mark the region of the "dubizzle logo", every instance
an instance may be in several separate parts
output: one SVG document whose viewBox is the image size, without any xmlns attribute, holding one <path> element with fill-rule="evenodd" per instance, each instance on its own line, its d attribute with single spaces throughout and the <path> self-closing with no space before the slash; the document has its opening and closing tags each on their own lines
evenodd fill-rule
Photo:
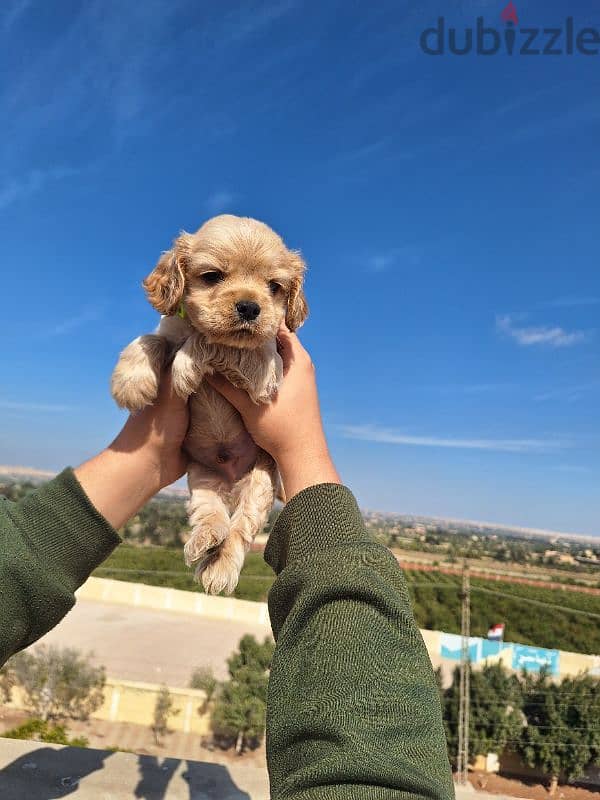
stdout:
<svg viewBox="0 0 600 800">
<path fill-rule="evenodd" d="M 501 19 L 505 22 L 511 22 L 516 25 L 518 24 L 518 17 L 516 8 L 514 4 L 511 0 L 506 7 L 502 10 L 501 15 Z"/>
<path fill-rule="evenodd" d="M 531 56 L 538 55 L 554 56 L 579 54 L 586 56 L 596 56 L 600 54 L 600 30 L 590 27 L 577 28 L 572 16 L 567 17 L 562 27 L 519 27 L 519 17 L 514 1 L 510 0 L 500 13 L 501 20 L 506 24 L 503 29 L 487 26 L 483 16 L 477 17 L 475 28 L 467 27 L 460 32 L 454 27 L 447 27 L 446 17 L 438 17 L 437 26 L 423 30 L 420 36 L 420 48 L 427 55 L 443 55 L 447 53 L 460 56 L 471 54 L 489 56 L 498 54 Z"/>
</svg>

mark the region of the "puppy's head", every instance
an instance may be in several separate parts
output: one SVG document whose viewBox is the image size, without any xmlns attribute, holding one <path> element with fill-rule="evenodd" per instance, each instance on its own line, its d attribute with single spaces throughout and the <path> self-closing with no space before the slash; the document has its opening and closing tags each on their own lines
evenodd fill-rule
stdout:
<svg viewBox="0 0 600 800">
<path fill-rule="evenodd" d="M 254 348 L 274 338 L 283 318 L 291 330 L 298 328 L 306 318 L 308 310 L 302 287 L 305 265 L 299 253 L 288 250 L 279 236 L 265 224 L 250 218 L 222 215 L 210 219 L 194 234 L 182 233 L 175 242 L 173 249 L 164 254 L 143 284 L 151 304 L 162 314 L 174 315 L 182 302 L 191 324 L 212 342 L 241 348 Z"/>
</svg>

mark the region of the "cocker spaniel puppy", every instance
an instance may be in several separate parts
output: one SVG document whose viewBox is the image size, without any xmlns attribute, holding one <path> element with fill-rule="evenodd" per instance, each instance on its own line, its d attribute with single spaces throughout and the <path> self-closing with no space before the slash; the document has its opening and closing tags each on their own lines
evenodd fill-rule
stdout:
<svg viewBox="0 0 600 800">
<path fill-rule="evenodd" d="M 265 224 L 250 218 L 222 215 L 209 220 L 194 234 L 182 233 L 143 283 L 150 303 L 163 315 L 155 333 L 138 337 L 123 350 L 112 376 L 111 392 L 118 405 L 133 412 L 155 402 L 162 370 L 171 363 L 174 390 L 190 402 L 190 427 L 183 446 L 191 459 L 188 474 L 190 497 L 187 508 L 192 531 L 183 553 L 188 566 L 196 564 L 196 577 L 210 594 L 234 591 L 246 553 L 256 533 L 261 530 L 272 507 L 279 480 L 274 460 L 251 440 L 237 411 L 202 378 L 218 370 L 237 386 L 245 389 L 256 404 L 270 402 L 282 378 L 282 362 L 276 347 L 276 334 L 283 319 L 291 330 L 297 329 L 307 317 L 307 306 L 302 288 L 305 265 L 299 253 L 288 250 L 279 236 Z"/>
</svg>

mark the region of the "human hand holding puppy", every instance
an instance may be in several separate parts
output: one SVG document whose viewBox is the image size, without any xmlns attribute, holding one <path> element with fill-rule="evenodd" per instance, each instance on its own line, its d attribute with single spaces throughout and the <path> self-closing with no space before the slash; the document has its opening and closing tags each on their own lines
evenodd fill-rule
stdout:
<svg viewBox="0 0 600 800">
<path fill-rule="evenodd" d="M 244 391 L 235 387 L 221 375 L 215 374 L 207 379 L 241 414 L 246 428 L 258 446 L 267 451 L 275 460 L 279 468 L 287 501 L 303 489 L 321 483 L 342 483 L 331 458 L 323 429 L 318 397 L 315 368 L 310 356 L 297 337 L 283 324 L 278 333 L 278 348 L 284 364 L 284 378 L 275 398 L 267 405 L 256 405 Z"/>
</svg>

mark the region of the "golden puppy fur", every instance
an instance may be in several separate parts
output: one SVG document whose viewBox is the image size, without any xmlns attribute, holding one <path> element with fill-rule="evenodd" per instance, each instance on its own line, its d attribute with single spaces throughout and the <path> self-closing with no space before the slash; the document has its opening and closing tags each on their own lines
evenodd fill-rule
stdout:
<svg viewBox="0 0 600 800">
<path fill-rule="evenodd" d="M 270 512 L 279 480 L 274 460 L 256 446 L 245 430 L 239 413 L 202 379 L 216 370 L 247 391 L 256 404 L 269 402 L 282 379 L 282 362 L 276 348 L 276 334 L 283 319 L 292 331 L 300 326 L 308 314 L 302 287 L 305 264 L 298 253 L 288 250 L 279 236 L 261 221 L 224 214 L 206 222 L 195 234 L 181 233 L 171 250 L 163 254 L 144 284 L 150 302 L 163 316 L 156 333 L 139 337 L 123 350 L 112 376 L 111 392 L 118 405 L 133 412 L 155 401 L 163 367 L 171 363 L 174 391 L 190 401 L 190 425 L 184 446 L 191 459 L 188 471 L 190 536 L 184 552 L 187 565 L 196 564 L 196 575 L 209 593 L 232 592 L 237 584 L 245 553 Z"/>
</svg>

